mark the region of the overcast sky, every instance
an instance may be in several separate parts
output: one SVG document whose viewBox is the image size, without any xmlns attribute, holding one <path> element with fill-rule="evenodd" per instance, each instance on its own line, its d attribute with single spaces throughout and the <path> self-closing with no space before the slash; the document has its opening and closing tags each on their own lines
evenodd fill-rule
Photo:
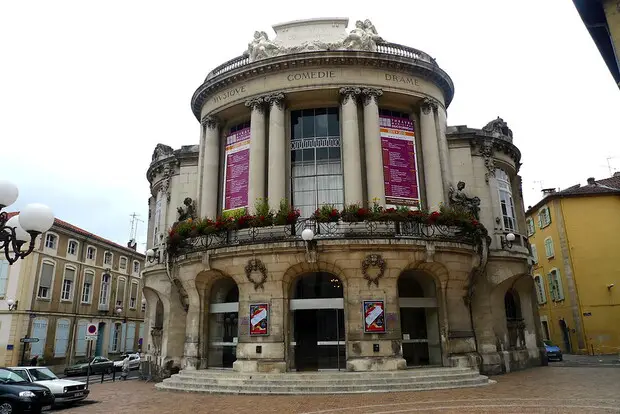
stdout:
<svg viewBox="0 0 620 414">
<path fill-rule="evenodd" d="M 500 115 L 514 131 L 514 143 L 520 148 L 526 208 L 540 198 L 540 187 L 563 187 L 608 176 L 607 157 L 619 157 L 610 160 L 612 170 L 620 169 L 620 139 L 618 125 L 620 93 L 570 0 L 489 1 L 393 0 L 386 2 L 316 0 L 293 3 L 289 1 L 104 1 L 4 1 L 0 8 L 0 138 L 2 158 L 0 176 L 19 185 L 20 197 L 13 210 L 33 201 L 51 206 L 57 217 L 121 244 L 129 238 L 130 214 L 135 212 L 146 221 L 149 190 L 145 176 L 155 144 L 164 143 L 175 147 L 199 142 L 199 126 L 190 109 L 190 97 L 213 67 L 243 53 L 255 30 L 264 30 L 273 38 L 272 24 L 312 17 L 350 17 L 349 30 L 356 20 L 370 18 L 384 39 L 417 48 L 431 54 L 455 82 L 455 97 L 448 111 L 448 123 L 479 128 Z M 145 243 L 146 224 L 140 222 L 138 243 Z"/>
</svg>

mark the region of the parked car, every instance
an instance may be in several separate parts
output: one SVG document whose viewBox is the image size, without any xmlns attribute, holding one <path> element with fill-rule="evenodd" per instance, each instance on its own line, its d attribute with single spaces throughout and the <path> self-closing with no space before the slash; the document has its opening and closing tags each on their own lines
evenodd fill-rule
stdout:
<svg viewBox="0 0 620 414">
<path fill-rule="evenodd" d="M 12 370 L 31 383 L 36 383 L 45 386 L 54 394 L 55 400 L 55 404 L 62 404 L 71 403 L 83 400 L 88 396 L 90 391 L 86 389 L 86 383 L 63 379 L 59 379 L 53 372 L 46 367 L 13 367 Z M 3 412 L 0 409 L 0 414 Z"/>
<path fill-rule="evenodd" d="M 557 346 L 553 344 L 550 340 L 545 340 L 542 342 L 544 342 L 547 358 L 549 360 L 555 360 L 562 361 L 563 357 L 561 349 Z"/>
<path fill-rule="evenodd" d="M 54 395 L 48 388 L 42 385 L 30 383 L 16 373 L 9 369 L 5 368 L 0 368 L 0 413 L 5 414 L 28 413 L 38 413 L 49 410 L 54 403 Z"/>
<path fill-rule="evenodd" d="M 128 354 L 122 354 L 118 360 L 114 361 L 114 368 L 116 372 L 122 371 L 123 363 L 126 356 L 129 356 L 129 369 L 132 370 L 139 369 L 140 365 L 140 355 L 137 353 L 132 353 Z"/>
<path fill-rule="evenodd" d="M 104 372 L 109 374 L 113 372 L 114 366 L 113 361 L 101 356 L 91 358 L 90 370 L 91 374 L 99 374 Z M 64 369 L 64 374 L 68 376 L 87 375 L 89 366 L 89 359 L 84 359 L 69 367 Z"/>
</svg>

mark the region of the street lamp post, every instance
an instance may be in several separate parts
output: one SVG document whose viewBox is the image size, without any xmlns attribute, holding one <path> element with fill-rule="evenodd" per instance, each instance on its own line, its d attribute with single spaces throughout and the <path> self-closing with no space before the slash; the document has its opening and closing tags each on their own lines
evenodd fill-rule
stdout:
<svg viewBox="0 0 620 414">
<path fill-rule="evenodd" d="M 4 180 L 0 180 L 0 250 L 4 250 L 4 254 L 9 264 L 15 263 L 18 259 L 22 259 L 29 255 L 34 249 L 36 237 L 40 234 L 50 229 L 54 222 L 54 216 L 52 210 L 48 207 L 42 204 L 33 203 L 28 205 L 17 215 L 9 218 L 8 213 L 2 210 L 16 201 L 19 193 L 17 187 L 9 181 Z M 29 242 L 28 250 L 22 250 L 23 245 Z"/>
</svg>

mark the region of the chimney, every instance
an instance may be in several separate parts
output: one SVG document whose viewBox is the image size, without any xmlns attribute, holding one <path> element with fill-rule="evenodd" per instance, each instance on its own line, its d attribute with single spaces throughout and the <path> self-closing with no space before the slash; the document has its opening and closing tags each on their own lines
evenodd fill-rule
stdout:
<svg viewBox="0 0 620 414">
<path fill-rule="evenodd" d="M 620 176 L 620 171 L 616 171 L 615 173 L 614 171 L 613 177 L 617 177 Z"/>
<path fill-rule="evenodd" d="M 546 188 L 541 190 L 543 194 L 543 198 L 547 196 L 555 193 L 556 191 L 556 189 L 554 188 Z"/>
<path fill-rule="evenodd" d="M 591 177 L 587 179 L 588 186 L 589 185 L 596 185 L 595 178 L 593 177 Z"/>
<path fill-rule="evenodd" d="M 136 250 L 137 246 L 137 241 L 136 243 L 135 239 L 130 239 L 128 243 L 127 242 L 127 247 L 133 250 Z"/>
</svg>

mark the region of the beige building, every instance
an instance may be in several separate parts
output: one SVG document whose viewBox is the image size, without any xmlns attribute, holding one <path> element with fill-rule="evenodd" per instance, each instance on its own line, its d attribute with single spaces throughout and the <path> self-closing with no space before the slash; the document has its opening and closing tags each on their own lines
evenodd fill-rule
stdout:
<svg viewBox="0 0 620 414">
<path fill-rule="evenodd" d="M 486 373 L 499 373 L 541 364 L 541 337 L 530 267 L 519 171 L 520 155 L 507 124 L 499 118 L 480 129 L 447 125 L 447 109 L 455 93 L 452 80 L 427 53 L 381 39 L 370 21 L 358 22 L 352 31 L 345 30 L 349 19 L 312 19 L 273 26 L 277 36 L 272 41 L 265 32 L 256 32 L 246 53 L 213 69 L 192 97 L 192 109 L 201 127 L 200 142 L 175 150 L 160 143 L 155 150 L 147 175 L 151 189 L 148 242 L 152 257 L 143 274 L 147 302 L 148 353 L 160 361 L 188 370 L 225 366 L 241 372 L 277 372 L 331 369 L 355 371 L 401 370 L 413 366 L 475 367 Z"/>
<path fill-rule="evenodd" d="M 51 229 L 39 237 L 35 250 L 30 255 L 10 266 L 5 260 L 0 260 L 0 361 L 6 366 L 14 366 L 21 363 L 24 350 L 21 339 L 27 337 L 39 339 L 26 346 L 24 356 L 27 363 L 34 355 L 39 355 L 39 363 L 61 372 L 68 364 L 87 357 L 86 327 L 90 323 L 98 324 L 99 334 L 97 341 L 92 343 L 92 354 L 113 358 L 124 352 L 137 351 L 144 335 L 144 317 L 146 305 L 142 299 L 142 273 L 145 256 L 135 250 L 135 243 L 128 247 L 114 243 L 56 218 Z M 15 309 L 8 309 L 11 302 L 15 302 Z"/>
</svg>

